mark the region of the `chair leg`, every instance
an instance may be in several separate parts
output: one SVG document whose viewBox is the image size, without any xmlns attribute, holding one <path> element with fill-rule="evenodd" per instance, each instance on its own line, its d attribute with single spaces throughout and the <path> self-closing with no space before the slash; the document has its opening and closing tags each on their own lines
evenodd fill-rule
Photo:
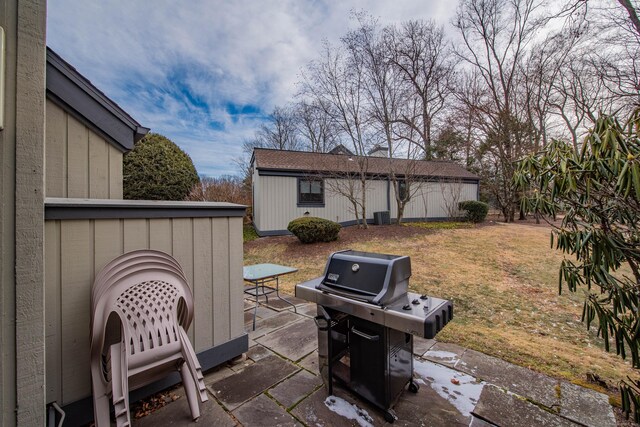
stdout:
<svg viewBox="0 0 640 427">
<path fill-rule="evenodd" d="M 127 370 L 125 346 L 120 343 L 111 345 L 112 396 L 117 427 L 130 427 L 131 424 L 130 419 L 128 390 L 128 374 Z"/>
<path fill-rule="evenodd" d="M 91 368 L 92 378 L 93 404 L 94 412 L 94 423 L 96 427 L 106 426 L 110 426 L 109 401 L 108 390 L 105 386 L 102 376 L 100 362 L 92 362 L 92 370 Z"/>
<path fill-rule="evenodd" d="M 193 420 L 197 420 L 200 416 L 200 411 L 196 387 L 193 377 L 186 363 L 183 363 L 180 369 L 183 385 L 188 402 L 191 412 Z"/>
<path fill-rule="evenodd" d="M 205 402 L 209 400 L 207 393 L 201 366 L 186 334 L 183 328 L 179 327 L 180 338 L 182 343 L 182 353 L 185 360 L 185 364 L 188 368 L 196 385 L 196 390 L 198 391 L 201 402 Z"/>
</svg>

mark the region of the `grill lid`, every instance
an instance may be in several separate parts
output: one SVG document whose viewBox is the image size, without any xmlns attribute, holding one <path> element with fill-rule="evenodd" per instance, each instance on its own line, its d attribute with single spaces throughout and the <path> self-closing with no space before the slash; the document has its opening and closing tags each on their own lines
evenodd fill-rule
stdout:
<svg viewBox="0 0 640 427">
<path fill-rule="evenodd" d="M 389 304 L 406 294 L 408 290 L 408 280 L 411 275 L 410 257 L 406 256 L 372 253 L 350 250 L 332 253 L 327 262 L 323 280 L 318 284 L 317 288 L 324 291 L 383 306 Z"/>
</svg>

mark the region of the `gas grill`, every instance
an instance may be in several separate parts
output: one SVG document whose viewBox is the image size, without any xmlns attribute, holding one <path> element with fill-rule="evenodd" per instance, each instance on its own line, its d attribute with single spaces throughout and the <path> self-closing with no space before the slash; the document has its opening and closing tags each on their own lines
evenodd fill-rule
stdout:
<svg viewBox="0 0 640 427">
<path fill-rule="evenodd" d="M 320 371 L 331 395 L 334 378 L 383 411 L 387 422 L 392 422 L 397 418 L 392 408 L 407 384 L 412 392 L 418 392 L 419 386 L 413 380 L 413 335 L 432 339 L 453 317 L 452 302 L 407 291 L 412 268 L 409 257 L 347 250 L 332 254 L 328 259 L 323 276 L 297 285 L 296 296 L 317 304 L 318 345 Z"/>
</svg>

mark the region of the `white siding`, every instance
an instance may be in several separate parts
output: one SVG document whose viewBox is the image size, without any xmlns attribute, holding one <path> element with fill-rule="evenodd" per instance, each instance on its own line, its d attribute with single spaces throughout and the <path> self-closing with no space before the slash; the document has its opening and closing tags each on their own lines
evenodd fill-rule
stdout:
<svg viewBox="0 0 640 427">
<path fill-rule="evenodd" d="M 470 200 L 477 200 L 477 184 L 473 183 L 452 183 L 424 182 L 426 183 L 414 184 L 420 186 L 415 191 L 411 189 L 412 198 L 405 207 L 403 218 L 410 219 L 426 218 L 428 219 L 445 218 L 449 217 L 447 206 L 456 206 L 460 202 Z M 391 218 L 397 218 L 397 205 L 395 199 L 395 194 L 392 189 L 391 198 Z"/>
<path fill-rule="evenodd" d="M 311 215 L 328 219 L 338 222 L 354 221 L 356 219 L 351 205 L 347 198 L 337 193 L 333 190 L 336 180 L 325 179 L 325 207 L 297 206 L 297 177 L 259 176 L 258 185 L 254 187 L 256 226 L 261 231 L 267 231 L 286 230 L 288 224 L 291 220 L 303 216 L 306 211 Z M 387 200 L 386 181 L 370 181 L 367 187 L 367 218 L 373 218 L 373 211 L 386 210 Z"/>
<path fill-rule="evenodd" d="M 261 208 L 258 197 L 260 194 L 260 184 L 262 177 L 259 176 L 257 169 L 253 168 L 252 185 L 252 211 L 253 221 L 257 229 L 260 230 L 262 229 L 261 222 Z"/>
<path fill-rule="evenodd" d="M 253 180 L 254 204 L 253 208 L 254 222 L 259 232 L 285 231 L 290 220 L 301 217 L 306 211 L 311 215 L 342 223 L 356 220 L 353 209 L 347 198 L 337 193 L 335 189 L 340 181 L 333 179 L 325 179 L 325 207 L 306 207 L 297 205 L 297 178 L 280 176 L 260 176 L 254 169 Z M 444 218 L 448 216 L 447 205 L 457 205 L 457 202 L 477 199 L 477 183 L 444 183 L 430 182 L 422 183 L 405 209 L 404 218 L 410 219 L 427 218 Z M 367 219 L 372 220 L 374 212 L 390 210 L 391 218 L 395 218 L 397 214 L 394 189 L 390 189 L 389 197 L 390 206 L 387 205 L 387 192 L 388 184 L 386 180 L 370 180 L 367 187 Z"/>
</svg>

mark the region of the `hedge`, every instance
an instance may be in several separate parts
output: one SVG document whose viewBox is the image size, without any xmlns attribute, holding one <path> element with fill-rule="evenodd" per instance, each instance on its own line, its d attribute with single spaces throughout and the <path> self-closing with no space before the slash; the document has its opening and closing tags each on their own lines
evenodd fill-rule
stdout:
<svg viewBox="0 0 640 427">
<path fill-rule="evenodd" d="M 459 203 L 459 209 L 466 211 L 465 220 L 475 223 L 479 223 L 485 220 L 488 212 L 488 204 L 478 201 L 464 201 Z"/>
<path fill-rule="evenodd" d="M 287 230 L 293 234 L 303 243 L 327 242 L 337 240 L 341 227 L 339 224 L 332 221 L 316 217 L 302 217 L 291 221 L 288 225 Z"/>
</svg>

